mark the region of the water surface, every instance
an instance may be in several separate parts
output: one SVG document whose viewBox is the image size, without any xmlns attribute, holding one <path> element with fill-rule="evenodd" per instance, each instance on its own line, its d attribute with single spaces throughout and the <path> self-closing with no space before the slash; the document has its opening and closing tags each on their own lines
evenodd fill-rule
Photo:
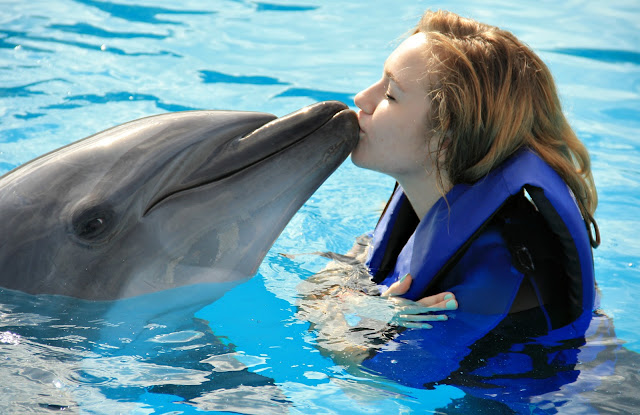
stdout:
<svg viewBox="0 0 640 415">
<path fill-rule="evenodd" d="M 624 386 L 637 384 L 636 352 L 640 352 L 640 303 L 635 299 L 640 290 L 640 22 L 638 5 L 632 1 L 590 2 L 422 1 L 397 3 L 385 1 L 351 2 L 308 0 L 301 2 L 270 2 L 222 0 L 211 2 L 61 0 L 4 1 L 0 12 L 0 174 L 46 152 L 122 122 L 158 113 L 196 109 L 230 109 L 263 111 L 283 115 L 319 100 L 336 99 L 352 104 L 353 95 L 379 78 L 385 58 L 426 8 L 444 8 L 511 30 L 541 55 L 555 75 L 565 110 L 575 130 L 590 150 L 601 202 L 596 215 L 604 242 L 595 252 L 596 274 L 602 294 L 602 308 L 613 320 L 625 353 L 616 373 L 569 386 L 555 398 L 533 399 L 530 413 L 633 413 L 637 407 L 636 392 Z M 3 292 L 0 301 L 1 406 L 6 413 L 61 411 L 92 413 L 199 413 L 210 411 L 250 413 L 395 413 L 464 412 L 469 400 L 456 387 L 444 386 L 429 391 L 404 387 L 382 379 L 357 377 L 317 348 L 317 336 L 298 312 L 299 284 L 323 268 L 327 260 L 317 256 L 281 257 L 279 252 L 347 251 L 357 236 L 373 228 L 393 185 L 389 178 L 356 168 L 348 160 L 301 209 L 271 250 L 256 277 L 205 308 L 191 312 L 159 310 L 156 304 L 124 302 L 106 306 Z"/>
</svg>

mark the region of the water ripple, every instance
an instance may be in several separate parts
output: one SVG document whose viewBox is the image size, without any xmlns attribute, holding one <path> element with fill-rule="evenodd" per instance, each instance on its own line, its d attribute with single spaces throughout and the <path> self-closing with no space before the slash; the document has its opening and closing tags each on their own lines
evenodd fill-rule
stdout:
<svg viewBox="0 0 640 415">
<path fill-rule="evenodd" d="M 160 24 L 158 23 L 173 24 L 183 24 L 175 21 L 158 19 L 157 14 L 181 15 L 198 15 L 215 14 L 215 11 L 182 10 L 136 5 L 132 5 L 91 0 L 74 0 L 77 2 L 89 6 L 95 7 L 113 16 L 132 22 L 138 22 Z"/>
<path fill-rule="evenodd" d="M 303 97 L 310 98 L 318 102 L 322 101 L 331 100 L 336 100 L 344 102 L 350 102 L 353 100 L 354 94 L 345 93 L 332 91 L 326 91 L 313 89 L 301 88 L 290 88 L 275 96 L 275 98 L 286 97 Z"/>
<path fill-rule="evenodd" d="M 31 90 L 32 87 L 38 85 L 51 82 L 58 81 L 69 83 L 65 79 L 59 78 L 51 78 L 53 79 L 48 79 L 29 83 L 24 85 L 20 85 L 11 87 L 0 87 L 0 98 L 29 97 L 39 95 L 45 95 L 45 92 Z"/>
<path fill-rule="evenodd" d="M 152 52 L 139 52 L 131 53 L 115 47 L 105 47 L 104 42 L 92 43 L 60 39 L 53 37 L 46 37 L 30 35 L 26 32 L 16 31 L 3 31 L 7 38 L 16 37 L 29 41 L 53 43 L 77 47 L 83 49 L 94 51 L 100 51 L 111 54 L 136 57 L 141 56 L 162 56 L 166 55 L 176 57 L 181 57 L 173 52 L 166 51 Z M 3 38 L 0 42 L 0 47 L 11 48 L 20 47 L 28 50 L 54 53 L 55 51 L 39 48 L 21 43 L 13 43 L 5 42 Z"/>
<path fill-rule="evenodd" d="M 47 27 L 69 33 L 75 33 L 94 36 L 104 38 L 121 38 L 125 39 L 138 38 L 165 39 L 170 35 L 162 35 L 150 33 L 132 32 L 116 32 L 107 30 L 91 25 L 84 23 L 77 23 L 73 25 L 59 24 L 53 24 Z"/>
<path fill-rule="evenodd" d="M 620 107 L 616 107 L 603 110 L 602 113 L 612 118 L 617 121 L 624 121 L 628 123 L 637 125 L 640 124 L 640 110 L 632 108 Z"/>
<path fill-rule="evenodd" d="M 28 88 L 42 83 L 47 81 L 39 81 L 37 82 L 29 83 L 29 84 L 12 87 L 8 87 L 0 88 L 0 97 L 4 98 L 13 97 L 26 97 L 36 95 L 42 95 L 45 93 L 41 91 L 33 91 Z"/>
<path fill-rule="evenodd" d="M 177 104 L 165 103 L 159 98 L 153 95 L 128 92 L 124 91 L 121 92 L 109 92 L 103 95 L 91 94 L 87 94 L 71 96 L 64 98 L 65 103 L 49 105 L 43 109 L 70 109 L 83 106 L 85 104 L 76 101 L 82 101 L 94 104 L 106 104 L 114 102 L 137 101 L 151 101 L 155 102 L 156 106 L 167 111 L 184 111 L 198 109 L 191 107 Z"/>
<path fill-rule="evenodd" d="M 275 4 L 271 3 L 259 2 L 254 2 L 257 6 L 256 11 L 260 12 L 265 11 L 287 12 L 308 11 L 315 10 L 319 8 L 319 6 L 294 5 Z"/>
<path fill-rule="evenodd" d="M 276 78 L 265 76 L 257 76 L 231 75 L 220 72 L 208 70 L 200 70 L 200 76 L 204 84 L 205 83 L 221 83 L 242 84 L 265 85 L 287 85 L 290 83 L 283 82 Z"/>
<path fill-rule="evenodd" d="M 8 42 L 6 39 L 18 35 L 24 35 L 27 33 L 23 32 L 7 31 L 0 31 L 0 35 L 4 35 L 4 37 L 0 38 L 0 49 L 15 49 L 22 48 L 26 50 L 34 51 L 39 52 L 49 52 L 46 50 L 42 49 L 23 45 L 19 43 Z"/>
<path fill-rule="evenodd" d="M 571 48 L 555 48 L 545 50 L 545 51 L 580 57 L 610 63 L 629 63 L 637 65 L 640 65 L 640 53 L 632 51 L 608 49 Z"/>
<path fill-rule="evenodd" d="M 14 114 L 14 117 L 18 119 L 26 120 L 38 118 L 47 115 L 44 113 L 35 113 L 27 112 L 23 114 Z M 0 142 L 2 141 L 4 140 L 0 140 Z"/>
</svg>

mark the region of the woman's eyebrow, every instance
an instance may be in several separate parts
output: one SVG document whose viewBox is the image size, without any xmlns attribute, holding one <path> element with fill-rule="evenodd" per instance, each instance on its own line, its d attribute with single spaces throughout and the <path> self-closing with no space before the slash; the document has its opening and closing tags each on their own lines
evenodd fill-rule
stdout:
<svg viewBox="0 0 640 415">
<path fill-rule="evenodd" d="M 405 90 L 398 81 L 397 77 L 387 68 L 385 66 L 384 71 L 384 73 L 386 77 L 388 77 L 391 81 L 395 83 L 398 88 L 403 92 L 405 92 Z"/>
</svg>

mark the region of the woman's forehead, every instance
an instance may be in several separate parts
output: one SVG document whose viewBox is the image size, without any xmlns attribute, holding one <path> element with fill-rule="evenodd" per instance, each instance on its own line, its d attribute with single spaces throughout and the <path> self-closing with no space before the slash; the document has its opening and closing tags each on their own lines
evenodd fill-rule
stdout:
<svg viewBox="0 0 640 415">
<path fill-rule="evenodd" d="M 415 83 L 422 83 L 426 77 L 428 60 L 425 51 L 428 46 L 426 34 L 421 33 L 417 33 L 404 40 L 391 54 L 385 63 L 384 68 L 384 74 L 402 90 L 407 91 L 415 87 Z"/>
</svg>

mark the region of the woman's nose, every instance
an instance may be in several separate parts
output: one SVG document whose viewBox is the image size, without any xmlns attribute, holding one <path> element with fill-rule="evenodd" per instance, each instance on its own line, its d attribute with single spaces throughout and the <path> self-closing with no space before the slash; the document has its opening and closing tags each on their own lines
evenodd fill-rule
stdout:
<svg viewBox="0 0 640 415">
<path fill-rule="evenodd" d="M 372 93 L 376 84 L 374 84 L 368 88 L 359 92 L 355 97 L 354 100 L 355 105 L 359 108 L 364 112 L 368 114 L 372 114 L 376 106 L 375 101 L 372 96 Z"/>
</svg>

